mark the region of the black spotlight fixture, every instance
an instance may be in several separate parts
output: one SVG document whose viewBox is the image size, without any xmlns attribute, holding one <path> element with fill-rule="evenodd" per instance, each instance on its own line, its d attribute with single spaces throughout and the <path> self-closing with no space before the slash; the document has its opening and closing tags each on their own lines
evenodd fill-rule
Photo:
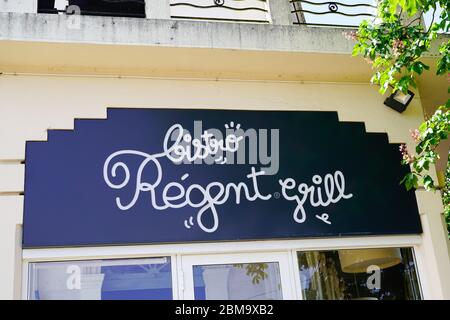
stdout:
<svg viewBox="0 0 450 320">
<path fill-rule="evenodd" d="M 400 113 L 404 112 L 412 100 L 414 96 L 414 93 L 408 90 L 408 93 L 406 94 L 399 90 L 395 91 L 397 92 L 392 93 L 389 97 L 385 99 L 384 104 Z"/>
</svg>

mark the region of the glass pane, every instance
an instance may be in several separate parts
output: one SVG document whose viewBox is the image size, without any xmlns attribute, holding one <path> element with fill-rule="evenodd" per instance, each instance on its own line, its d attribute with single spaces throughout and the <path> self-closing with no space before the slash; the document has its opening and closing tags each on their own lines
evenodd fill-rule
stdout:
<svg viewBox="0 0 450 320">
<path fill-rule="evenodd" d="M 153 300 L 172 300 L 172 281 L 170 256 L 162 258 L 136 259 L 79 261 L 30 263 L 28 298 L 34 300 L 60 299 L 65 300 L 103 300 L 126 299 Z"/>
<path fill-rule="evenodd" d="M 297 252 L 300 270 L 301 287 L 303 292 L 303 299 L 312 300 L 421 300 L 421 293 L 413 253 L 410 248 L 381 248 L 377 249 L 366 249 L 326 251 Z"/>
<path fill-rule="evenodd" d="M 279 266 L 277 262 L 271 262 L 267 263 L 262 263 L 215 265 L 201 265 L 193 266 L 194 282 L 194 292 L 196 300 L 281 300 L 282 296 Z"/>
</svg>

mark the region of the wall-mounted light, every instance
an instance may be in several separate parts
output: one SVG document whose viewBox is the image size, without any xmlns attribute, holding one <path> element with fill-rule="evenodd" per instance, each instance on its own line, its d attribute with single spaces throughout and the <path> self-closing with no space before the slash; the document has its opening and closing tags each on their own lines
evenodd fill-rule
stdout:
<svg viewBox="0 0 450 320">
<path fill-rule="evenodd" d="M 406 94 L 401 91 L 397 90 L 396 92 L 391 94 L 384 102 L 385 105 L 395 110 L 400 113 L 401 113 L 406 110 L 407 107 L 412 100 L 414 96 L 414 93 L 408 90 L 408 93 Z"/>
</svg>

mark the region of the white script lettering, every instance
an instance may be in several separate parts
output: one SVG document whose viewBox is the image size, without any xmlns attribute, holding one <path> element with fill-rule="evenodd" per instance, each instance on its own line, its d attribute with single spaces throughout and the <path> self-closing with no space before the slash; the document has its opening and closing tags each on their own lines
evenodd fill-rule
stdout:
<svg viewBox="0 0 450 320">
<path fill-rule="evenodd" d="M 166 158 L 177 164 L 186 160 L 194 162 L 216 152 L 219 148 L 228 151 L 237 151 L 240 138 L 236 137 L 214 142 L 205 130 L 203 138 L 208 143 L 204 146 L 199 140 L 195 142 L 186 137 L 185 131 L 180 124 L 174 124 L 166 133 L 163 144 L 163 152 L 151 154 L 135 150 L 121 150 L 113 153 L 107 157 L 103 169 L 103 176 L 106 183 L 111 189 L 122 189 L 128 186 L 134 186 L 134 192 L 128 201 L 116 196 L 116 204 L 119 209 L 125 211 L 130 209 L 136 204 L 142 192 L 148 194 L 151 205 L 156 210 L 161 210 L 189 207 L 197 209 L 196 218 L 197 225 L 205 232 L 210 233 L 215 232 L 219 226 L 219 214 L 216 208 L 232 199 L 239 205 L 242 199 L 251 202 L 259 200 L 264 201 L 271 199 L 273 194 L 262 194 L 259 187 L 259 177 L 267 174 L 264 170 L 257 171 L 252 165 L 250 173 L 246 175 L 247 180 L 236 183 L 232 182 L 225 183 L 213 181 L 203 186 L 194 182 L 186 187 L 189 177 L 188 173 L 183 174 L 178 181 L 172 181 L 163 186 L 161 184 L 164 174 L 160 159 Z M 335 171 L 334 174 L 329 173 L 324 176 L 314 175 L 312 179 L 313 184 L 298 183 L 292 178 L 280 179 L 281 193 L 285 200 L 296 202 L 296 207 L 293 213 L 293 220 L 298 223 L 303 223 L 306 219 L 305 203 L 309 200 L 309 204 L 313 207 L 326 207 L 353 196 L 345 193 L 345 179 L 342 171 Z M 124 159 L 131 156 L 140 159 L 136 170 L 132 174 Z M 324 213 L 315 217 L 327 224 L 331 224 L 328 214 Z M 182 143 L 191 142 L 195 148 L 193 155 Z M 183 223 L 189 230 L 194 223 L 192 216 Z M 143 173 L 152 170 L 152 178 L 144 177 Z M 209 225 L 204 221 L 209 221 Z"/>
</svg>

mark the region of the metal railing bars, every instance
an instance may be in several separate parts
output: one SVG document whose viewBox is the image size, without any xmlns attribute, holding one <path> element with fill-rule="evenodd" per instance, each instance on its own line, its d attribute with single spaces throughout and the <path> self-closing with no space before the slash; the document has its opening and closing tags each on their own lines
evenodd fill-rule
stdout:
<svg viewBox="0 0 450 320">
<path fill-rule="evenodd" d="M 370 11 L 375 11 L 378 6 L 368 3 L 348 3 L 337 1 L 323 1 L 315 2 L 308 0 L 290 0 L 291 8 L 291 12 L 294 16 L 294 24 L 301 25 L 328 26 L 355 27 L 359 25 L 359 21 L 343 21 L 346 22 L 350 22 L 350 24 L 346 23 L 336 23 L 336 15 L 337 16 L 341 16 L 345 18 L 376 17 L 375 12 L 371 13 Z M 324 16 L 326 15 L 334 16 L 335 18 L 331 19 L 329 23 L 325 21 L 321 23 L 313 20 L 319 20 L 312 17 L 316 16 Z M 324 6 L 328 6 L 328 10 L 324 11 Z M 320 7 L 321 9 L 316 9 L 313 7 Z M 347 12 L 341 10 L 347 8 Z"/>
</svg>

